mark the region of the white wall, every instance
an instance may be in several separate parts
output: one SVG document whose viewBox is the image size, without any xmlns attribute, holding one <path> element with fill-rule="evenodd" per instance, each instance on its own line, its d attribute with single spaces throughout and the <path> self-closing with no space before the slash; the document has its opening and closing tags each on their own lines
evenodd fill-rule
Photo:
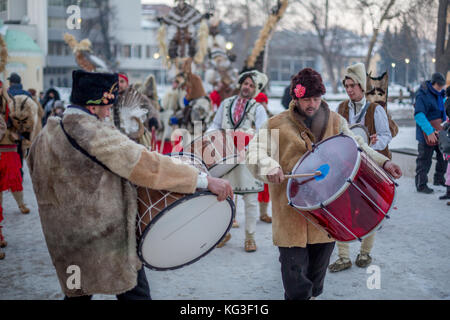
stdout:
<svg viewBox="0 0 450 320">
<path fill-rule="evenodd" d="M 8 19 L 11 20 L 21 20 L 27 13 L 27 0 L 9 0 L 8 3 Z"/>
<path fill-rule="evenodd" d="M 121 0 L 110 0 L 110 3 L 115 9 L 116 18 L 112 26 L 115 30 L 120 30 L 127 31 L 134 30 L 136 31 L 141 29 L 141 12 L 142 12 L 140 0 L 129 0 L 125 1 Z"/>
<path fill-rule="evenodd" d="M 30 19 L 30 24 L 36 25 L 37 33 L 37 37 L 36 41 L 45 56 L 47 55 L 48 51 L 48 16 L 47 14 L 48 0 L 27 0 L 28 10 L 28 15 Z"/>
</svg>

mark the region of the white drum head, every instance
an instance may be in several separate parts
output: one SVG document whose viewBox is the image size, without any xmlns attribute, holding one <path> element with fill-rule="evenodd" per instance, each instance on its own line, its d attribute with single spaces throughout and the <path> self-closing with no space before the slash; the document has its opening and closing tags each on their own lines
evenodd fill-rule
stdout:
<svg viewBox="0 0 450 320">
<path fill-rule="evenodd" d="M 238 162 L 238 158 L 237 156 L 233 156 L 229 158 L 228 158 L 223 162 L 216 164 L 208 169 L 211 176 L 217 178 L 221 178 L 231 171 L 232 170 L 239 164 Z"/>
<path fill-rule="evenodd" d="M 350 126 L 350 130 L 356 135 L 361 136 L 366 144 L 369 144 L 369 141 L 370 137 L 368 132 L 366 128 L 361 125 L 357 125 Z"/>
<path fill-rule="evenodd" d="M 140 240 L 139 249 L 139 254 L 146 267 L 157 270 L 171 270 L 180 268 L 198 260 L 210 252 L 217 245 L 230 229 L 235 215 L 235 208 L 232 200 L 219 202 L 216 195 L 209 192 L 200 192 L 193 195 L 189 195 L 176 202 L 157 215 L 146 230 Z"/>
</svg>

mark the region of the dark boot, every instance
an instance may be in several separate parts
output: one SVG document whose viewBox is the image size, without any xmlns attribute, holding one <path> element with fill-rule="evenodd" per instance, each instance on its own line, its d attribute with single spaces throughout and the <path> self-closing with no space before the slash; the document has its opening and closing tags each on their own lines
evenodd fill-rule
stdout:
<svg viewBox="0 0 450 320">
<path fill-rule="evenodd" d="M 434 191 L 434 190 L 430 188 L 426 185 L 425 186 L 417 188 L 417 192 L 422 193 L 428 194 L 432 194 Z"/>
<path fill-rule="evenodd" d="M 450 186 L 447 186 L 447 191 L 445 195 L 438 198 L 441 200 L 449 200 L 450 198 Z"/>
</svg>

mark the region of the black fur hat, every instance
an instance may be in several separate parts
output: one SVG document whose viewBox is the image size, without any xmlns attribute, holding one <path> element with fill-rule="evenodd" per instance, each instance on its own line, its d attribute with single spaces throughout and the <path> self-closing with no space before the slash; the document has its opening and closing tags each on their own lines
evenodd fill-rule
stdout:
<svg viewBox="0 0 450 320">
<path fill-rule="evenodd" d="M 96 106 L 104 106 L 116 103 L 118 95 L 118 74 L 104 73 L 92 73 L 81 70 L 75 70 L 72 74 L 73 81 L 71 97 L 70 99 L 72 104 L 83 106 L 93 105 Z"/>
</svg>

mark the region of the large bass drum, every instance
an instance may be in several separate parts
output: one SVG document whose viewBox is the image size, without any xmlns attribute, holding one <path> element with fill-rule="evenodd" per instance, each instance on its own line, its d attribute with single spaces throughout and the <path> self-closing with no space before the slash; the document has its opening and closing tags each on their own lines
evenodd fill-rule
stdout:
<svg viewBox="0 0 450 320">
<path fill-rule="evenodd" d="M 212 251 L 227 233 L 231 227 L 235 214 L 234 202 L 230 199 L 222 202 L 217 201 L 217 196 L 206 190 L 198 190 L 193 194 L 189 195 L 138 187 L 138 216 L 137 223 L 138 253 L 145 266 L 154 270 L 173 270 L 194 263 Z M 178 153 L 168 155 L 186 164 L 192 165 L 204 173 L 209 174 L 202 161 L 193 154 Z"/>
<path fill-rule="evenodd" d="M 297 178 L 288 180 L 287 195 L 290 204 L 309 221 L 326 232 L 337 241 L 346 242 L 363 239 L 379 228 L 386 219 L 393 206 L 396 193 L 396 183 L 375 163 L 358 146 L 353 138 L 343 135 L 338 135 L 317 144 L 311 152 L 307 152 L 299 161 L 293 170 L 292 174 L 302 174 L 321 171 L 322 175 L 310 178 Z"/>
</svg>

